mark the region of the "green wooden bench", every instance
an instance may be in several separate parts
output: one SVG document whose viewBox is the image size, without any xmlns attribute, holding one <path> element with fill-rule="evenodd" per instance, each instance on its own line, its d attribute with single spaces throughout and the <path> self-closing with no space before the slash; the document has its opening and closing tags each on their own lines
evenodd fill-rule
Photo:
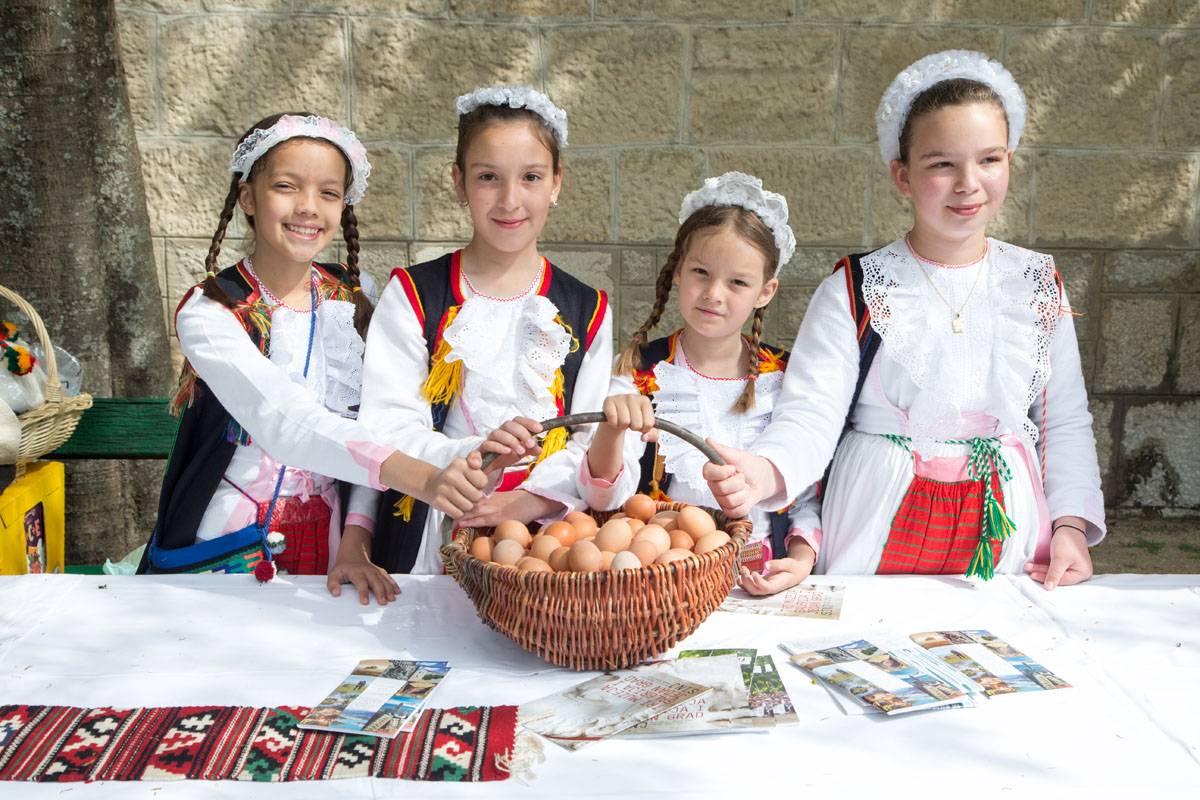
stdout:
<svg viewBox="0 0 1200 800">
<path fill-rule="evenodd" d="M 170 412 L 168 398 L 98 398 L 93 398 L 93 406 L 85 411 L 68 441 L 44 458 L 55 460 L 83 459 L 167 459 L 173 447 L 179 422 Z M 75 574 L 102 574 L 101 565 L 97 564 L 66 565 L 65 572 Z"/>
<path fill-rule="evenodd" d="M 107 398 L 95 397 L 91 408 L 85 410 L 76 429 L 65 443 L 45 458 L 53 460 L 82 459 L 168 459 L 173 446 L 179 422 L 170 412 L 168 398 Z"/>
</svg>

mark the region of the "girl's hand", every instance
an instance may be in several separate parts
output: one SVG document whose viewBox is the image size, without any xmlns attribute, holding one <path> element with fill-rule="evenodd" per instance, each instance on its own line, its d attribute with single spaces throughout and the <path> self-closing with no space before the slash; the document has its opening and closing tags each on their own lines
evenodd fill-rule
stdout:
<svg viewBox="0 0 1200 800">
<path fill-rule="evenodd" d="M 603 425 L 613 432 L 632 430 L 642 434 L 642 441 L 647 442 L 656 441 L 658 432 L 654 425 L 655 420 L 653 406 L 649 398 L 640 394 L 611 395 L 604 400 L 603 409 L 606 419 Z"/>
<path fill-rule="evenodd" d="M 342 584 L 353 584 L 359 595 L 360 603 L 367 606 L 372 593 L 380 605 L 385 605 L 395 599 L 400 593 L 400 587 L 386 571 L 371 562 L 369 556 L 372 534 L 360 526 L 348 525 L 344 529 L 334 566 L 330 569 L 327 579 L 327 589 L 332 596 L 340 597 Z"/>
<path fill-rule="evenodd" d="M 1043 584 L 1046 590 L 1052 590 L 1060 585 L 1073 585 L 1087 580 L 1093 575 L 1093 566 L 1085 534 L 1073 528 L 1061 527 L 1053 533 L 1050 550 L 1050 561 L 1049 565 L 1030 562 L 1024 565 L 1025 570 L 1034 580 Z M 1069 521 L 1081 528 L 1086 528 L 1086 521 L 1079 518 L 1067 517 L 1054 522 Z"/>
<path fill-rule="evenodd" d="M 552 515 L 562 510 L 562 504 L 519 489 L 512 491 L 495 493 L 476 504 L 474 508 L 457 520 L 459 527 L 493 527 L 506 520 L 516 519 L 528 524 L 534 520 Z"/>
<path fill-rule="evenodd" d="M 703 475 L 722 510 L 731 518 L 746 517 L 752 508 L 765 498 L 776 494 L 777 473 L 771 461 L 744 451 L 721 445 L 708 438 L 708 442 L 727 463 L 722 467 L 710 462 L 704 465 Z"/>
<path fill-rule="evenodd" d="M 753 572 L 744 566 L 740 566 L 737 585 L 749 594 L 757 596 L 772 595 L 797 585 L 807 578 L 811 573 L 816 561 L 816 553 L 806 542 L 799 542 L 790 548 L 788 557 L 772 560 L 765 563 L 763 573 Z"/>
<path fill-rule="evenodd" d="M 454 460 L 445 468 L 432 475 L 426 482 L 423 493 L 431 507 L 443 512 L 453 519 L 457 520 L 470 510 L 484 495 L 484 490 L 489 482 L 488 475 L 481 470 L 482 456 L 479 451 L 473 451 L 466 459 L 460 458 Z"/>
<path fill-rule="evenodd" d="M 540 451 L 540 447 L 534 435 L 543 431 L 539 422 L 523 417 L 517 417 L 494 429 L 479 450 L 484 453 L 495 453 L 499 456 L 489 464 L 487 472 L 502 471 L 528 455 L 535 455 Z"/>
</svg>

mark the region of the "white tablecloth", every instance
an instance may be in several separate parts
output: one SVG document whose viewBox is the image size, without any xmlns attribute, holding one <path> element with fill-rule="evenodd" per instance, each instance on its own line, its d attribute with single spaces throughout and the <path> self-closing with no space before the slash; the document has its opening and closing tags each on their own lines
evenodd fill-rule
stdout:
<svg viewBox="0 0 1200 800">
<path fill-rule="evenodd" d="M 1200 576 L 1104 576 L 1050 593 L 1025 578 L 999 578 L 976 590 L 949 578 L 820 576 L 819 582 L 848 585 L 846 605 L 838 622 L 715 612 L 683 645 L 687 647 L 749 646 L 774 654 L 801 722 L 764 733 L 632 741 L 608 740 L 570 754 L 548 743 L 531 785 L 514 780 L 474 785 L 360 779 L 279 784 L 216 782 L 49 784 L 0 783 L 0 797 L 476 797 L 784 797 L 821 790 L 821 796 L 1095 797 L 1200 796 Z M 246 576 L 33 576 L 0 578 L 0 702 L 120 707 L 211 704 L 264 706 L 316 704 L 363 657 L 446 659 L 454 666 L 438 696 L 439 704 L 516 704 L 577 683 L 587 675 L 555 669 L 484 626 L 454 581 L 444 577 L 401 577 L 402 597 L 389 607 L 361 606 L 353 593 L 329 598 L 322 578 L 282 578 L 262 587 Z M 975 708 L 885 718 L 847 715 L 776 648 L 782 640 L 803 640 L 817 647 L 861 638 L 903 637 L 927 629 L 987 628 L 1073 683 L 1072 689 L 995 698 Z"/>
</svg>

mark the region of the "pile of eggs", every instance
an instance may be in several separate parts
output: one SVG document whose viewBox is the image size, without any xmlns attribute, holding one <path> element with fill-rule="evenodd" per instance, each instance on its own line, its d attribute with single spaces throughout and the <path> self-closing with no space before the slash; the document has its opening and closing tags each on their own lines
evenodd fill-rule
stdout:
<svg viewBox="0 0 1200 800">
<path fill-rule="evenodd" d="M 656 512 L 657 504 L 649 496 L 638 494 L 628 500 L 621 511 L 601 526 L 585 512 L 570 512 L 563 520 L 547 524 L 535 535 L 519 520 L 507 520 L 497 525 L 490 537 L 478 537 L 470 544 L 469 553 L 478 559 L 522 571 L 553 572 L 595 572 L 633 569 L 701 556 L 730 542 L 732 537 L 717 528 L 712 516 L 700 507 L 688 506 L 678 511 Z"/>
</svg>

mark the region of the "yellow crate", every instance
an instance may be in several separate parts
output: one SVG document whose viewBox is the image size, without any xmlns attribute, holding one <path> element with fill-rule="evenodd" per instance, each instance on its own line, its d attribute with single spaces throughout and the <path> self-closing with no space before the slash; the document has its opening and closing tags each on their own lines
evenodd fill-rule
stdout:
<svg viewBox="0 0 1200 800">
<path fill-rule="evenodd" d="M 62 462 L 37 462 L 27 466 L 24 475 L 18 478 L 0 494 L 0 575 L 26 574 L 50 572 L 61 573 L 64 567 L 65 471 Z"/>
</svg>

